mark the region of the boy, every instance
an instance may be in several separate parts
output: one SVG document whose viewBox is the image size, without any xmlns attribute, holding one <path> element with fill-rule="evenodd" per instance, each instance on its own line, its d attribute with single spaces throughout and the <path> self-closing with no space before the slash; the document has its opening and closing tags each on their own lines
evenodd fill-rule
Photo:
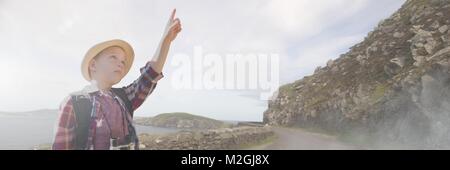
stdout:
<svg viewBox="0 0 450 170">
<path fill-rule="evenodd" d="M 140 69 L 142 75 L 131 84 L 120 88 L 111 88 L 116 84 L 127 74 L 131 67 L 134 57 L 134 53 L 132 47 L 126 42 L 122 40 L 112 40 L 100 43 L 92 47 L 86 54 L 82 64 L 82 73 L 84 78 L 91 82 L 91 86 L 79 92 L 71 94 L 61 105 L 59 117 L 52 149 L 99 149 L 103 150 L 108 149 L 139 149 L 139 143 L 135 129 L 132 123 L 133 112 L 143 103 L 146 98 L 154 89 L 158 80 L 163 77 L 162 71 L 171 43 L 176 37 L 181 30 L 181 24 L 179 18 L 174 18 L 176 10 L 174 9 L 167 25 L 158 49 L 152 60 L 146 63 L 144 67 Z"/>
</svg>

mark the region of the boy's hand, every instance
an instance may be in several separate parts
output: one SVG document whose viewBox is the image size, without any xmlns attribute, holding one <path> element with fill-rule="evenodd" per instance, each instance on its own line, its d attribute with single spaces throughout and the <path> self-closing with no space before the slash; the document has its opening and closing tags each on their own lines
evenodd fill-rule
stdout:
<svg viewBox="0 0 450 170">
<path fill-rule="evenodd" d="M 164 40 L 166 42 L 172 42 L 176 37 L 178 33 L 182 30 L 181 25 L 180 19 L 179 18 L 175 18 L 176 9 L 174 9 L 170 17 L 165 29 Z"/>
</svg>

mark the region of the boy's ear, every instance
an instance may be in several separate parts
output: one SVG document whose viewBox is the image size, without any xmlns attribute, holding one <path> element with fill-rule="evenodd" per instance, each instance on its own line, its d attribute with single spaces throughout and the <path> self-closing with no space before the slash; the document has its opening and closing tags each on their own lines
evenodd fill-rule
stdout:
<svg viewBox="0 0 450 170">
<path fill-rule="evenodd" d="M 95 71 L 96 70 L 95 63 L 95 59 L 94 59 L 90 62 L 89 67 L 89 71 Z"/>
</svg>

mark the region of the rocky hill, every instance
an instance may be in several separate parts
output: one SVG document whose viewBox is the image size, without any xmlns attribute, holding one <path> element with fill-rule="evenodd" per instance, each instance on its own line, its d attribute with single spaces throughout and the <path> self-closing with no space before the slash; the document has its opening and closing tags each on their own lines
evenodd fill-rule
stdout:
<svg viewBox="0 0 450 170">
<path fill-rule="evenodd" d="M 450 148 L 450 26 L 450 0 L 408 0 L 401 8 L 390 17 L 382 21 L 362 42 L 351 47 L 349 51 L 335 60 L 328 61 L 325 67 L 316 69 L 313 75 L 305 77 L 299 80 L 281 87 L 275 100 L 269 101 L 269 108 L 264 113 L 264 122 L 272 125 L 285 126 L 294 126 L 317 129 L 343 136 L 350 136 L 360 142 L 383 146 L 390 144 L 410 148 Z"/>
<path fill-rule="evenodd" d="M 135 121 L 137 124 L 151 126 L 171 128 L 194 129 L 213 129 L 227 127 L 231 126 L 231 125 L 221 121 L 209 118 L 191 114 L 187 113 L 177 112 L 175 113 L 166 113 L 160 114 L 154 117 L 142 118 L 136 118 Z"/>
</svg>

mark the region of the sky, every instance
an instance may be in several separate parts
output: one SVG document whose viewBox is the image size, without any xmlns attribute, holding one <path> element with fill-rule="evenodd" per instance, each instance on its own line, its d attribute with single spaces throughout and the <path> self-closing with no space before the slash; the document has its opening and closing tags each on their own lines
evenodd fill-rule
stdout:
<svg viewBox="0 0 450 170">
<path fill-rule="evenodd" d="M 167 62 L 163 71 L 164 78 L 159 81 L 155 90 L 135 113 L 139 116 L 151 116 L 168 112 L 186 112 L 223 120 L 238 120 L 261 121 L 267 106 L 267 99 L 261 97 L 261 92 L 265 89 L 209 89 L 177 88 L 176 77 L 180 70 L 179 61 L 195 61 L 196 49 L 201 49 L 203 62 L 213 59 L 210 54 L 226 60 L 228 55 L 247 55 L 252 54 L 273 56 L 279 60 L 274 67 L 262 71 L 276 76 L 272 82 L 276 87 L 302 78 L 313 73 L 316 67 L 325 65 L 328 60 L 333 59 L 348 51 L 350 47 L 359 42 L 384 19 L 401 7 L 405 0 L 228 0 L 91 0 L 42 0 L 38 1 L 14 0 L 0 0 L 0 111 L 17 112 L 44 109 L 58 109 L 62 101 L 72 92 L 80 90 L 89 83 L 83 79 L 80 69 L 81 60 L 88 49 L 96 43 L 112 39 L 123 39 L 132 45 L 136 54 L 133 66 L 128 74 L 116 87 L 127 85 L 139 76 L 139 68 L 153 57 L 172 9 L 177 8 L 177 15 L 181 20 L 183 29 L 171 46 Z M 191 62 L 188 68 L 192 70 L 199 69 L 200 72 L 192 71 L 191 78 L 205 76 L 209 68 L 216 68 L 201 63 Z M 225 69 L 223 74 L 240 74 Z M 217 83 L 226 84 L 227 79 Z"/>
</svg>

